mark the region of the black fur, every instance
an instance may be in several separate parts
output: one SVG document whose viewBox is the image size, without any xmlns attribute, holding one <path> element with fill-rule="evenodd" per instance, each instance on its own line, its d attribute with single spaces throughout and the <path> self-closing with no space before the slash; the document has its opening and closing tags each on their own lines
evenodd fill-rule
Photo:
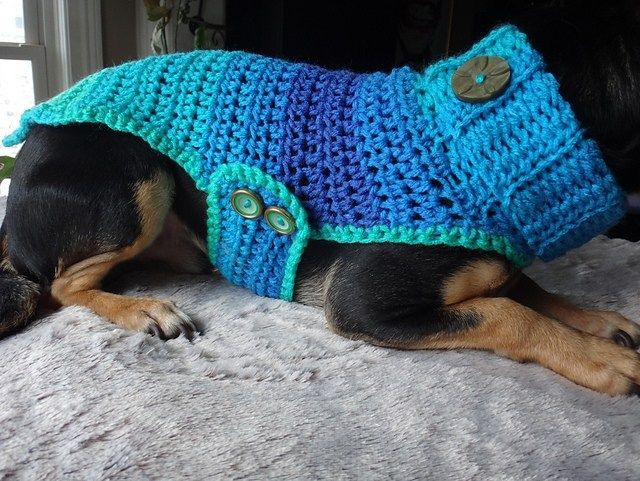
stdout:
<svg viewBox="0 0 640 481">
<path fill-rule="evenodd" d="M 541 53 L 549 69 L 559 81 L 561 94 L 570 104 L 589 135 L 597 141 L 609 166 L 620 185 L 628 192 L 640 192 L 640 3 L 636 0 L 561 0 L 546 2 L 532 2 L 541 5 L 516 18 L 505 19 L 515 24 L 527 34 L 533 46 Z"/>
<path fill-rule="evenodd" d="M 403 345 L 438 332 L 450 332 L 474 327 L 480 320 L 474 313 L 456 313 L 444 308 L 443 289 L 451 275 L 461 270 L 472 262 L 483 260 L 507 264 L 497 255 L 477 250 L 440 246 L 428 247 L 416 245 L 367 244 L 351 246 L 341 246 L 338 250 L 341 259 L 328 289 L 325 308 L 329 320 L 341 334 L 389 345 Z"/>
<path fill-rule="evenodd" d="M 37 303 L 41 294 L 40 286 L 11 270 L 0 267 L 0 320 L 0 337 L 16 331 L 24 327 L 35 313 L 37 308 Z"/>
<path fill-rule="evenodd" d="M 88 257 L 132 244 L 140 233 L 140 220 L 133 200 L 135 183 L 151 178 L 158 169 L 167 169 L 168 161 L 160 154 L 152 150 L 138 138 L 93 125 L 75 125 L 56 128 L 41 126 L 34 127 L 18 156 L 12 178 L 11 192 L 8 199 L 5 222 L 9 240 L 9 260 L 16 270 L 30 279 L 44 286 L 48 286 L 60 262 L 67 267 Z"/>
<path fill-rule="evenodd" d="M 39 285 L 18 274 L 7 262 L 0 263 L 0 320 L 0 337 L 20 329 L 25 326 L 35 313 L 37 308 L 37 304 L 41 294 L 41 290 Z M 2 246 L 2 255 L 6 258 L 6 230 L 4 224 L 0 230 L 0 242 Z"/>
</svg>

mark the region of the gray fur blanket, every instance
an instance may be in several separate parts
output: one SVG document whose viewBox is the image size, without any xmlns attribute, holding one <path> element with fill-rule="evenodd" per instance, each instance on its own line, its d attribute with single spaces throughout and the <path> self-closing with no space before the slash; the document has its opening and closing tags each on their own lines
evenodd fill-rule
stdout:
<svg viewBox="0 0 640 481">
<path fill-rule="evenodd" d="M 206 329 L 192 344 L 182 337 L 165 342 L 145 334 L 123 331 L 81 307 L 67 308 L 39 319 L 22 333 L 0 341 L 0 479 L 276 479 L 501 479 L 640 480 L 640 399 L 612 398 L 586 390 L 537 365 L 516 363 L 488 353 L 468 351 L 403 352 L 374 347 L 338 337 L 326 329 L 321 311 L 292 303 L 260 298 L 214 277 L 178 275 L 155 271 L 133 273 L 115 283 L 118 292 L 171 298 Z M 617 310 L 634 319 L 640 318 L 640 245 L 601 238 L 551 264 L 533 266 L 529 272 L 547 289 L 565 292 L 581 304 Z"/>
</svg>

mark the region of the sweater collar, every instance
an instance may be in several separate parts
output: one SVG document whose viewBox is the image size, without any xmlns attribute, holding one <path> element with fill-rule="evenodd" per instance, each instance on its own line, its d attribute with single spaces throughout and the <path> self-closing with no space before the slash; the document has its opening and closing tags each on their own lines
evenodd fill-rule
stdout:
<svg viewBox="0 0 640 481">
<path fill-rule="evenodd" d="M 433 137 L 439 145 L 441 154 L 447 156 L 456 176 L 467 179 L 468 188 L 476 189 L 479 199 L 495 199 L 507 221 L 516 230 L 516 240 L 523 252 L 550 260 L 604 232 L 618 222 L 626 210 L 626 198 L 605 163 L 595 142 L 587 137 L 568 102 L 562 98 L 557 80 L 547 71 L 542 57 L 531 45 L 525 34 L 512 25 L 505 25 L 495 29 L 465 53 L 433 64 L 417 77 L 416 91 L 426 127 L 435 131 Z M 480 102 L 464 102 L 455 93 L 454 75 L 473 58 L 498 57 L 510 66 L 509 84 L 498 94 Z"/>
</svg>

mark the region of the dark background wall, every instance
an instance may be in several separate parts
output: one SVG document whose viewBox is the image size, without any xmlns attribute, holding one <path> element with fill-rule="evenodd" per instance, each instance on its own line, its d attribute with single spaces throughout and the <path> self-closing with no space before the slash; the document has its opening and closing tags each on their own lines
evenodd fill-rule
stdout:
<svg viewBox="0 0 640 481">
<path fill-rule="evenodd" d="M 119 64 L 137 58 L 136 49 L 137 27 L 135 5 L 131 0 L 102 0 L 101 5 L 102 31 L 103 51 L 103 63 L 105 67 Z"/>
<path fill-rule="evenodd" d="M 442 0 L 381 0 L 377 1 L 349 0 L 300 1 L 292 0 L 232 0 L 227 3 L 227 17 L 229 48 L 244 50 L 301 61 L 305 61 L 332 68 L 348 68 L 357 71 L 387 70 L 395 65 L 411 63 L 417 66 L 429 61 L 432 56 L 432 45 L 441 16 Z"/>
<path fill-rule="evenodd" d="M 227 5 L 228 48 L 243 50 L 300 61 L 305 61 L 332 68 L 349 68 L 356 71 L 388 70 L 399 65 L 410 65 L 418 69 L 434 60 L 465 49 L 485 32 L 498 23 L 521 13 L 532 6 L 546 3 L 550 0 L 323 0 L 228 0 Z"/>
</svg>

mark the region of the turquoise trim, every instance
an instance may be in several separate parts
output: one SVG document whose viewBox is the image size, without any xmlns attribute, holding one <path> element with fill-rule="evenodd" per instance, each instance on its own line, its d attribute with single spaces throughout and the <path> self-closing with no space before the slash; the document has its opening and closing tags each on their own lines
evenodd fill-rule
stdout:
<svg viewBox="0 0 640 481">
<path fill-rule="evenodd" d="M 88 123 L 101 123 L 114 130 L 132 134 L 143 139 L 153 148 L 178 163 L 193 179 L 197 179 L 196 187 L 201 190 L 206 190 L 206 182 L 202 180 L 200 156 L 197 151 L 193 150 L 186 144 L 181 144 L 161 133 L 150 124 L 133 120 L 129 116 L 122 114 L 114 114 L 112 110 L 96 108 L 70 112 L 50 112 L 55 121 L 49 121 L 45 118 L 37 121 L 30 120 L 28 111 L 19 130 L 10 137 L 23 138 L 21 132 L 27 132 L 34 124 L 42 124 L 56 126 L 87 122 Z"/>
<path fill-rule="evenodd" d="M 296 228 L 295 233 L 285 237 L 291 239 L 286 263 L 282 271 L 275 266 L 273 274 L 277 275 L 279 270 L 283 273 L 279 296 L 283 300 L 293 301 L 296 271 L 304 250 L 309 240 L 311 231 L 306 211 L 298 199 L 288 190 L 286 186 L 258 168 L 238 163 L 221 165 L 210 178 L 207 200 L 207 241 L 210 259 L 215 266 L 218 254 L 217 249 L 221 238 L 222 210 L 220 206 L 221 191 L 224 185 L 229 183 L 243 187 L 248 185 L 253 187 L 258 186 L 265 191 L 270 193 L 282 202 L 280 206 L 286 209 L 295 220 Z M 246 283 L 249 279 L 229 279 L 231 282 L 251 288 Z M 274 236 L 281 235 L 273 231 Z M 239 256 L 247 253 L 238 253 Z M 268 262 L 267 258 L 262 262 Z"/>
<path fill-rule="evenodd" d="M 411 229 L 403 226 L 392 228 L 384 226 L 376 226 L 368 229 L 349 226 L 324 226 L 311 232 L 311 239 L 333 241 L 343 243 L 377 243 L 386 242 L 419 245 L 447 245 L 495 252 L 504 256 L 521 269 L 533 263 L 534 256 L 520 253 L 505 236 L 491 235 L 476 229 L 449 228 L 442 226 L 435 226 L 422 230 Z"/>
</svg>

